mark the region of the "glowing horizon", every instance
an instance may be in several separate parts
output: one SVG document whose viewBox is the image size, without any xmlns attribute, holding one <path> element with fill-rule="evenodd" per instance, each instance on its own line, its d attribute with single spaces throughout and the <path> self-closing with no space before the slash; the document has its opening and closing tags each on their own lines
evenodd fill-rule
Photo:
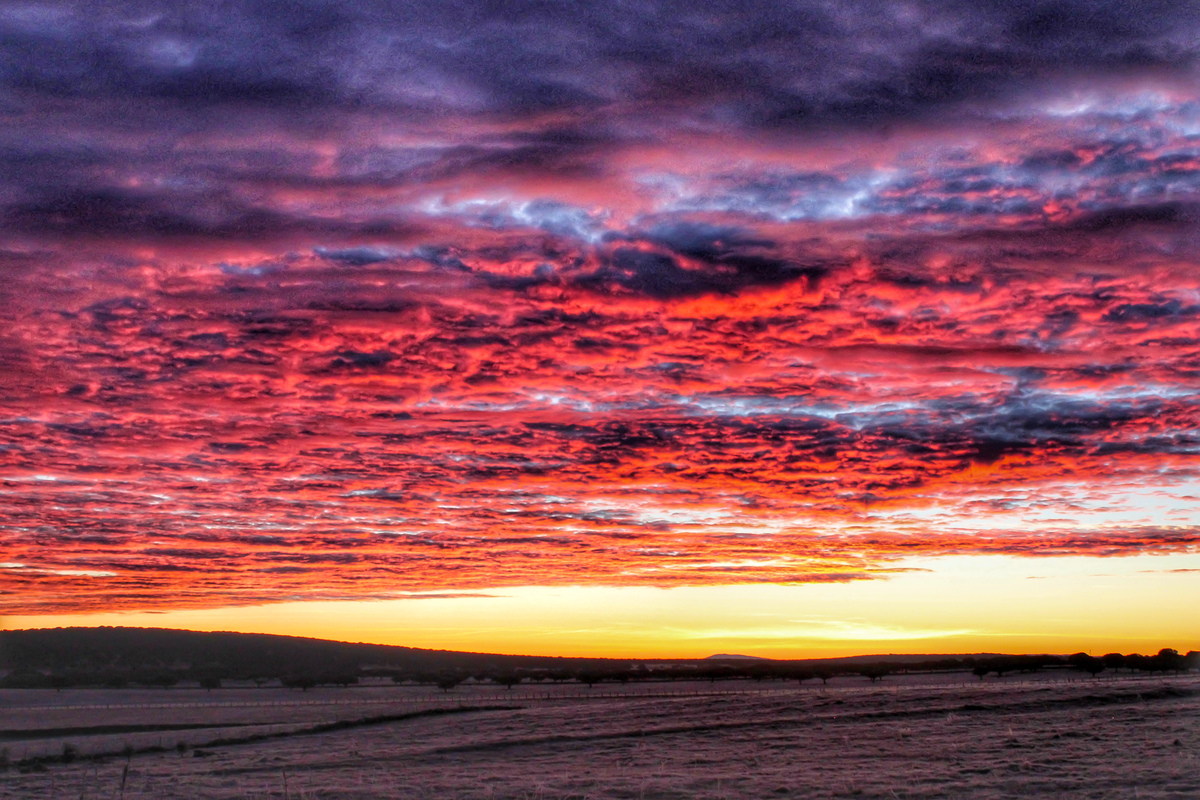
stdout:
<svg viewBox="0 0 1200 800">
<path fill-rule="evenodd" d="M 25 627 L 29 620 L 150 618 L 333 631 L 329 607 L 390 637 L 382 607 L 414 615 L 407 642 L 555 642 L 566 650 L 728 642 L 768 650 L 881 641 L 1099 641 L 1106 624 L 1128 642 L 1154 629 L 1168 645 L 1199 646 L 1195 616 L 1172 610 L 1157 586 L 1200 601 L 1200 124 L 1195 19 L 1166 5 L 1150 15 L 1064 3 L 1036 9 L 854 4 L 648 4 L 637 16 L 602 3 L 571 10 L 428 6 L 424 14 L 366 2 L 274 13 L 236 2 L 221 14 L 164 3 L 60 3 L 0 8 L 0 115 L 7 163 L 0 190 L 0 625 Z M 1079 634 L 1046 623 L 1019 597 L 1040 565 L 1053 565 L 1094 608 L 1074 608 Z M 980 585 L 1009 591 L 1010 616 L 981 629 L 963 622 L 952 587 L 965 570 Z M 790 603 L 787 620 L 834 599 L 857 612 L 821 627 L 758 626 L 759 603 Z M 595 644 L 571 633 L 591 612 L 554 608 L 557 590 L 615 615 Z M 541 603 L 540 628 L 525 629 L 499 612 Z M 691 619 L 681 597 L 725 620 L 709 627 Z M 480 631 L 454 615 L 496 615 L 496 630 Z"/>
<path fill-rule="evenodd" d="M 9 617 L 9 628 L 100 626 L 156 627 L 280 634 L 425 648 L 526 655 L 649 658 L 702 658 L 722 651 L 776 658 L 826 657 L 870 654 L 1004 652 L 1008 653 L 1153 652 L 1168 646 L 1183 652 L 1200 648 L 1200 595 L 1191 576 L 1200 566 L 1200 556 L 1131 556 L 1089 563 L 1105 572 L 1087 575 L 1078 558 L 1049 558 L 1036 563 L 1002 556 L 935 559 L 902 574 L 895 582 L 873 582 L 865 592 L 844 584 L 785 586 L 768 584 L 658 589 L 650 587 L 512 587 L 492 593 L 435 593 L 414 595 L 405 600 L 298 602 L 252 607 L 73 615 Z M 1111 591 L 1113 582 L 1124 585 L 1124 591 Z"/>
</svg>

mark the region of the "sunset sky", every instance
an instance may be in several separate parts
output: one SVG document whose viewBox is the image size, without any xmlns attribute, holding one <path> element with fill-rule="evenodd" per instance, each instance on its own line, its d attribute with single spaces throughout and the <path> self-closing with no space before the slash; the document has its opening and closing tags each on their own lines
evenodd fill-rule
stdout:
<svg viewBox="0 0 1200 800">
<path fill-rule="evenodd" d="M 1200 10 L 1194 2 L 675 2 L 227 2 L 6 2 L 0 9 L 0 622 L 7 628 L 111 624 L 273 632 L 441 648 L 566 655 L 700 656 L 728 651 L 785 656 L 888 652 L 1200 649 Z"/>
</svg>

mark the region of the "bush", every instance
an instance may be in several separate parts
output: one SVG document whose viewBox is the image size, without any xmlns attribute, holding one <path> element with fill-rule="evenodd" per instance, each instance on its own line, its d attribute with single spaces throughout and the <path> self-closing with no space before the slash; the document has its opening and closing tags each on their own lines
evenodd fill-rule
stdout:
<svg viewBox="0 0 1200 800">
<path fill-rule="evenodd" d="M 1094 677 L 1106 669 L 1104 659 L 1093 657 L 1084 653 L 1077 653 L 1072 655 L 1068 659 L 1068 663 L 1072 666 L 1081 671 L 1087 672 Z"/>
<path fill-rule="evenodd" d="M 494 683 L 505 686 L 509 691 L 515 685 L 521 683 L 522 679 L 521 677 L 514 674 L 505 674 L 503 675 L 495 676 L 491 679 Z"/>
<path fill-rule="evenodd" d="M 867 678 L 873 683 L 881 679 L 890 673 L 889 668 L 885 665 L 865 665 L 858 670 L 861 675 Z"/>
<path fill-rule="evenodd" d="M 314 677 L 307 675 L 291 675 L 281 678 L 281 685 L 287 688 L 299 688 L 305 692 L 310 688 L 316 686 L 317 682 Z"/>
<path fill-rule="evenodd" d="M 604 680 L 604 676 L 597 672 L 585 670 L 581 670 L 575 676 L 578 681 L 585 684 L 590 688 L 595 684 Z"/>
</svg>

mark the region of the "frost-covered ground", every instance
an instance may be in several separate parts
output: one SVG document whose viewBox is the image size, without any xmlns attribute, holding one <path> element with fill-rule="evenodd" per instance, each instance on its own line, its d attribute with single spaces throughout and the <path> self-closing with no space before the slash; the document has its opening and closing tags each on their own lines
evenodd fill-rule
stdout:
<svg viewBox="0 0 1200 800">
<path fill-rule="evenodd" d="M 0 798 L 132 798 L 602 798 L 842 797 L 885 798 L 1200 798 L 1200 677 L 1128 678 L 963 681 L 963 676 L 893 676 L 873 685 L 862 679 L 836 679 L 829 684 L 727 683 L 528 687 L 501 689 L 460 687 L 447 696 L 418 686 L 295 691 L 265 689 L 201 691 L 0 691 L 0 725 L 11 766 L 0 774 Z M 24 757 L 62 754 L 65 744 L 81 754 L 74 762 L 15 766 Z M 90 754 L 119 752 L 128 745 L 134 754 L 93 760 Z M 318 727 L 340 720 L 348 726 L 336 729 Z"/>
</svg>

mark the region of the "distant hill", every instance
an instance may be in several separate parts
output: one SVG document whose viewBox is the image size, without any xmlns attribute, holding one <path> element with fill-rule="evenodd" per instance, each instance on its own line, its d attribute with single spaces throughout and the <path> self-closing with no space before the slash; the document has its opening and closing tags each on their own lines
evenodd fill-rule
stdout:
<svg viewBox="0 0 1200 800">
<path fill-rule="evenodd" d="M 825 679 L 830 675 L 877 675 L 908 671 L 969 671 L 986 666 L 997 673 L 1067 667 L 1072 662 L 1062 655 L 940 654 L 879 654 L 834 658 L 778 660 L 741 654 L 717 654 L 701 659 L 614 659 L 513 655 L 434 650 L 276 635 L 118 627 L 66 628 L 0 631 L 0 673 L 7 673 L 1 682 L 10 688 L 77 685 L 170 685 L 181 680 L 214 681 L 237 679 L 308 681 L 307 685 L 355 683 L 360 677 L 383 677 L 437 684 L 473 678 L 516 682 L 525 678 L 585 681 L 656 679 L 722 680 L 736 678 Z M 1200 653 L 1186 657 L 1143 659 L 1137 669 L 1185 669 L 1200 665 Z"/>
<path fill-rule="evenodd" d="M 409 672 L 459 670 L 561 669 L 568 664 L 574 668 L 630 663 L 605 659 L 581 659 L 444 651 L 274 635 L 145 628 L 89 627 L 6 631 L 0 632 L 0 669 L 17 671 L 40 670 L 131 670 L 159 668 L 180 671 L 220 671 L 228 674 L 273 675 L 311 672 L 354 671 L 371 668 Z"/>
<path fill-rule="evenodd" d="M 706 661 L 726 660 L 743 661 L 752 661 L 769 660 L 762 657 L 737 654 L 715 654 L 709 656 L 704 659 Z"/>
<path fill-rule="evenodd" d="M 117 627 L 65 628 L 0 631 L 0 671 L 80 671 L 165 669 L 184 673 L 217 672 L 233 675 L 273 675 L 301 673 L 375 670 L 411 673 L 554 670 L 615 670 L 650 661 L 642 660 L 511 655 L 425 649 L 264 634 Z M 748 665 L 789 664 L 815 666 L 844 666 L 883 661 L 900 664 L 969 657 L 949 655 L 873 655 L 794 661 L 784 661 L 739 654 L 717 654 L 701 659 L 652 659 L 656 664 L 715 668 L 714 662 L 733 662 Z M 987 658 L 994 654 L 976 654 L 973 658 Z"/>
</svg>

